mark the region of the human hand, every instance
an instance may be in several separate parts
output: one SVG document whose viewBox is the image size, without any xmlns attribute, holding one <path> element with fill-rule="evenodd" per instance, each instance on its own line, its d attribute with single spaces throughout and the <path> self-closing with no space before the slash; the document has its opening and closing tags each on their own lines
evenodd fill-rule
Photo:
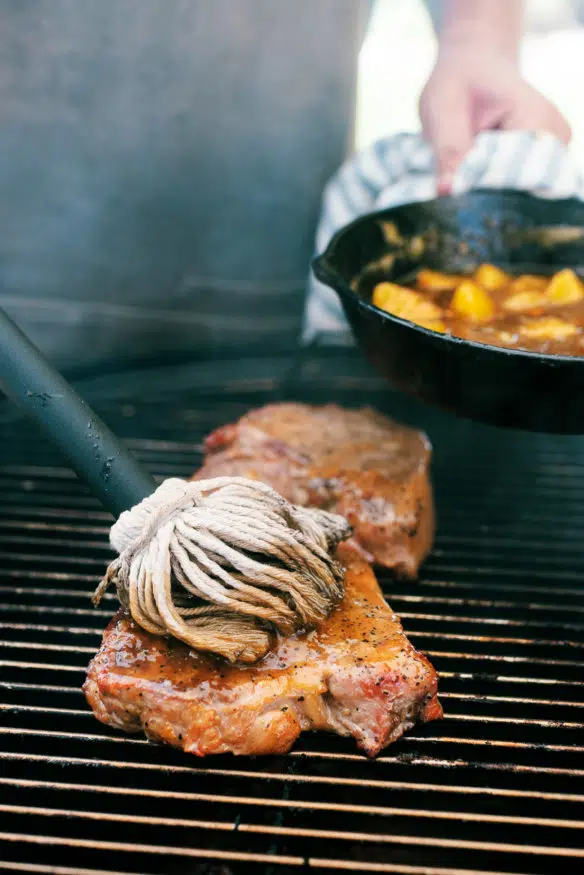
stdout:
<svg viewBox="0 0 584 875">
<path fill-rule="evenodd" d="M 571 136 L 570 126 L 556 107 L 521 77 L 515 60 L 494 47 L 477 46 L 471 43 L 464 45 L 460 43 L 448 44 L 441 47 L 437 62 L 421 96 L 420 115 L 424 136 L 434 149 L 437 168 L 437 187 L 439 195 L 450 192 L 455 171 L 472 146 L 476 135 L 487 130 L 525 130 L 551 133 L 567 144 Z"/>
</svg>

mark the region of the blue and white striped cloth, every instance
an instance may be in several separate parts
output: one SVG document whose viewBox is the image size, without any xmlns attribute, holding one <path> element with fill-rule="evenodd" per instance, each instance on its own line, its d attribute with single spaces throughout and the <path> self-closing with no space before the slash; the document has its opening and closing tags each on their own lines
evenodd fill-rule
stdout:
<svg viewBox="0 0 584 875">
<path fill-rule="evenodd" d="M 428 200 L 436 196 L 433 152 L 418 134 L 400 134 L 379 141 L 349 159 L 330 180 L 324 190 L 321 214 L 316 237 L 316 252 L 322 252 L 335 232 L 358 216 L 375 210 L 410 202 Z M 456 174 L 453 185 L 454 194 L 480 187 L 504 187 L 527 191 L 542 197 L 584 197 L 584 180 L 567 148 L 551 135 L 522 132 L 487 132 L 480 135 Z M 311 276 L 304 323 L 303 341 L 345 345 L 353 342 L 340 302 L 334 292 Z"/>
</svg>

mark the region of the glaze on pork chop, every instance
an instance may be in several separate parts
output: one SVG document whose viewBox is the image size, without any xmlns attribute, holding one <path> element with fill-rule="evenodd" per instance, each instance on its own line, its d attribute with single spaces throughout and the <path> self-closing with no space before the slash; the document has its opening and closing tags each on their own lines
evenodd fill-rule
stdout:
<svg viewBox="0 0 584 875">
<path fill-rule="evenodd" d="M 437 698 L 437 675 L 427 659 L 413 648 L 404 633 L 399 620 L 387 605 L 371 568 L 347 545 L 340 546 L 339 559 L 347 566 L 345 599 L 317 630 L 277 641 L 274 649 L 256 666 L 233 666 L 191 651 L 182 643 L 144 632 L 128 616 L 119 611 L 105 631 L 101 648 L 90 664 L 83 691 L 98 720 L 129 732 L 144 730 L 150 739 L 165 742 L 199 756 L 227 752 L 249 755 L 286 753 L 303 730 L 326 730 L 355 738 L 358 747 L 371 757 L 398 738 L 418 720 L 425 721 L 441 718 L 442 710 Z"/>
<path fill-rule="evenodd" d="M 207 438 L 204 465 L 193 477 L 201 479 L 223 476 L 241 476 L 265 481 L 294 504 L 323 508 L 346 517 L 354 529 L 354 540 L 367 560 L 394 570 L 398 576 L 413 578 L 431 547 L 434 533 L 433 497 L 429 477 L 431 446 L 424 433 L 403 426 L 370 409 L 346 410 L 334 405 L 316 407 L 292 403 L 271 405 L 251 411 L 234 424 L 220 427 Z"/>
</svg>

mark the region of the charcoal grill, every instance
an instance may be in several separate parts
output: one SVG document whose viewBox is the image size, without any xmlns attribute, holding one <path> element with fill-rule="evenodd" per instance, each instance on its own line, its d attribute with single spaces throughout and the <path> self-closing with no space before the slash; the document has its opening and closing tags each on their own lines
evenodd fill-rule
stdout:
<svg viewBox="0 0 584 875">
<path fill-rule="evenodd" d="M 225 756 L 201 761 L 102 726 L 92 716 L 80 691 L 85 667 L 116 604 L 112 598 L 95 611 L 87 599 L 110 554 L 106 537 L 111 520 L 13 407 L 0 407 L 1 462 L 0 467 L 0 871 L 99 875 L 127 873 L 192 873 L 276 875 L 306 871 L 469 875 L 473 873 L 556 873 L 584 859 L 584 488 L 584 439 L 502 432 L 446 417 L 391 394 L 354 353 L 310 352 L 294 366 L 286 357 L 212 362 L 84 379 L 78 388 L 156 476 L 186 475 L 199 464 L 201 437 L 214 426 L 240 416 L 247 408 L 284 396 L 317 403 L 333 400 L 350 407 L 368 403 L 427 429 L 435 446 L 434 473 L 439 519 L 436 547 L 416 583 L 399 583 L 382 573 L 382 587 L 414 643 L 429 655 L 439 672 L 445 721 L 417 728 L 370 762 L 347 740 L 317 734 L 302 738 L 288 757 L 248 759 Z"/>
</svg>

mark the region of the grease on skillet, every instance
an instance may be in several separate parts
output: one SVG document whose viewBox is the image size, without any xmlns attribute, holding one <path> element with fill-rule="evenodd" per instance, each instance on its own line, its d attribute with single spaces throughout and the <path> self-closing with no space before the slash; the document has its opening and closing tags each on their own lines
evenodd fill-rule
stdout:
<svg viewBox="0 0 584 875">
<path fill-rule="evenodd" d="M 379 281 L 373 289 L 372 302 L 381 309 L 432 330 L 495 346 L 527 350 L 548 354 L 584 356 L 584 283 L 572 269 L 562 269 L 551 277 L 534 274 L 511 275 L 491 264 L 482 264 L 471 274 L 451 274 L 423 269 L 398 283 Z"/>
</svg>

